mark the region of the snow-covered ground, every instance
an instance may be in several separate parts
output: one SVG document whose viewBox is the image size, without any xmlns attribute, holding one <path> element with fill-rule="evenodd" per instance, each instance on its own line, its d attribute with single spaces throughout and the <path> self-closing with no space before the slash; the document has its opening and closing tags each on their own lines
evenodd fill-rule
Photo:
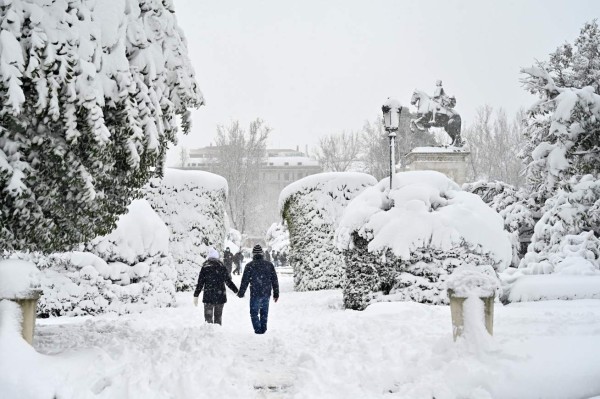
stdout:
<svg viewBox="0 0 600 399">
<path fill-rule="evenodd" d="M 27 391 L 56 393 L 59 398 L 296 398 L 373 398 L 386 397 L 439 399 L 456 398 L 589 398 L 600 393 L 600 300 L 525 302 L 506 306 L 496 303 L 494 337 L 490 345 L 476 346 L 463 341 L 453 342 L 449 307 L 419 304 L 411 302 L 374 304 L 362 312 L 343 310 L 341 291 L 292 292 L 292 277 L 281 275 L 282 292 L 279 303 L 271 303 L 268 333 L 264 335 L 254 335 L 248 314 L 248 297 L 239 300 L 229 291 L 222 326 L 204 324 L 201 307 L 192 307 L 192 293 L 178 293 L 177 307 L 149 310 L 137 315 L 39 319 L 34 342 L 36 349 L 47 356 L 38 355 L 26 348 L 12 348 L 8 356 L 0 356 L 0 398 L 9 397 L 11 384 L 19 383 L 18 398 L 26 398 Z M 7 343 L 5 326 L 0 326 L 0 343 Z M 28 363 L 16 362 L 9 355 L 18 353 Z"/>
</svg>

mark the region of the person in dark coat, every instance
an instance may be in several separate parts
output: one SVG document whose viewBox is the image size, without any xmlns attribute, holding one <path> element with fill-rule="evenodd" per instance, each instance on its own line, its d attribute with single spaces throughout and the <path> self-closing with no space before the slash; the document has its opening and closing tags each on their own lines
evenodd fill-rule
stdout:
<svg viewBox="0 0 600 399">
<path fill-rule="evenodd" d="M 229 274 L 230 276 L 232 272 L 233 256 L 228 246 L 224 253 L 223 261 L 226 268 Z"/>
<path fill-rule="evenodd" d="M 243 261 L 244 256 L 243 255 L 240 248 L 233 258 L 233 261 L 236 266 L 234 270 L 233 269 L 233 274 L 241 275 L 241 264 Z"/>
<path fill-rule="evenodd" d="M 271 260 L 271 254 L 269 250 L 267 249 L 266 253 L 265 254 L 265 259 L 269 262 L 271 262 L 272 258 Z"/>
<path fill-rule="evenodd" d="M 267 329 L 267 325 L 269 305 L 272 289 L 274 302 L 277 302 L 279 297 L 279 288 L 277 275 L 274 267 L 272 263 L 264 259 L 263 251 L 261 245 L 256 245 L 253 249 L 253 260 L 246 265 L 243 274 L 238 297 L 242 298 L 249 284 L 250 286 L 250 316 L 253 327 L 256 334 L 264 334 Z"/>
<path fill-rule="evenodd" d="M 198 306 L 198 298 L 201 291 L 204 290 L 203 300 L 204 306 L 204 315 L 206 323 L 211 323 L 222 324 L 222 316 L 224 305 L 227 301 L 225 289 L 226 284 L 234 293 L 238 293 L 238 289 L 231 279 L 230 274 L 219 259 L 219 253 L 213 248 L 209 248 L 207 259 L 203 264 L 199 274 L 197 286 L 194 292 L 194 305 Z"/>
</svg>

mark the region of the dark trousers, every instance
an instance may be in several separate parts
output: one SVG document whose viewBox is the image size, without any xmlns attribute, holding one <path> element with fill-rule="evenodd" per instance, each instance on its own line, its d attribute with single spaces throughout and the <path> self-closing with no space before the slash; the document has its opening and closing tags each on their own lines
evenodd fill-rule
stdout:
<svg viewBox="0 0 600 399">
<path fill-rule="evenodd" d="M 267 329 L 267 325 L 269 305 L 270 297 L 260 297 L 254 298 L 250 297 L 250 315 L 253 327 L 256 334 L 264 334 Z"/>
<path fill-rule="evenodd" d="M 233 272 L 233 274 L 235 274 L 240 275 L 241 269 L 240 270 L 241 265 L 240 264 L 236 264 L 236 266 Z"/>
<path fill-rule="evenodd" d="M 222 324 L 222 316 L 224 304 L 220 304 L 204 303 L 204 315 L 206 323 L 211 323 Z"/>
</svg>

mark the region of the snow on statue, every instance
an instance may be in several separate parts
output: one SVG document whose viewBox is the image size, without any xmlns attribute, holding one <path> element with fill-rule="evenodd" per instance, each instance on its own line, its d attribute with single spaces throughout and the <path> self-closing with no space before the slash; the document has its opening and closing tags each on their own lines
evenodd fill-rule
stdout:
<svg viewBox="0 0 600 399">
<path fill-rule="evenodd" d="M 179 116 L 185 133 L 189 130 L 189 108 L 203 105 L 203 98 L 195 82 L 184 39 L 175 19 L 171 1 L 119 0 L 93 2 L 74 0 L 69 2 L 4 1 L 0 11 L 0 149 L 0 241 L 1 248 L 48 251 L 61 250 L 114 230 L 118 216 L 124 213 L 132 197 L 140 196 L 139 189 L 154 175 L 160 175 L 168 144 L 176 141 Z"/>
</svg>

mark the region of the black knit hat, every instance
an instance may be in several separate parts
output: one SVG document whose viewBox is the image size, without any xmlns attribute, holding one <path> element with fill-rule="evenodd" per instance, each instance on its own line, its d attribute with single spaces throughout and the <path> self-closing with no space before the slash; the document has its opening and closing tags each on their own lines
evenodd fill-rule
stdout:
<svg viewBox="0 0 600 399">
<path fill-rule="evenodd" d="M 261 246 L 257 244 L 257 245 L 254 246 L 252 251 L 253 255 L 258 254 L 263 254 L 263 250 Z"/>
</svg>

